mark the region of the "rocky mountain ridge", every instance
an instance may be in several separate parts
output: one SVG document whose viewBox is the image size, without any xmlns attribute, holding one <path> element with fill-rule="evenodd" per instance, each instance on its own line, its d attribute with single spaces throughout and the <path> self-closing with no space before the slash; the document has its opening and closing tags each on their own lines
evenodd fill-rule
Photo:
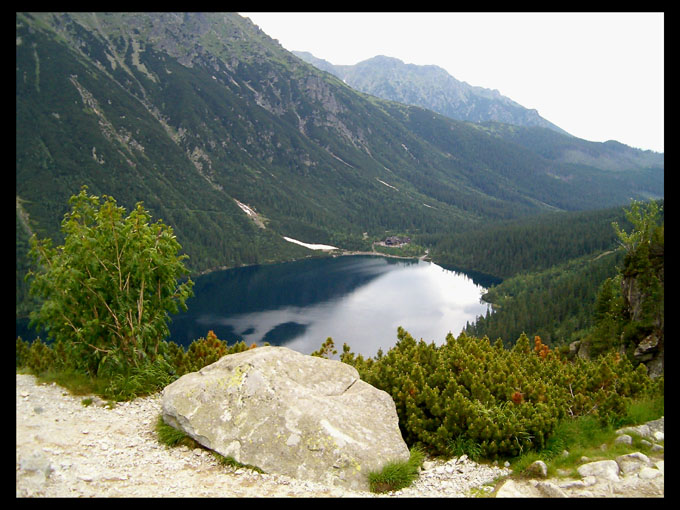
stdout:
<svg viewBox="0 0 680 510">
<path fill-rule="evenodd" d="M 407 64 L 397 58 L 379 55 L 352 65 L 335 65 L 306 51 L 293 51 L 294 54 L 315 66 L 336 76 L 357 90 L 383 98 L 411 105 L 420 106 L 454 119 L 479 123 L 486 122 L 500 122 L 519 126 L 547 128 L 564 135 L 568 133 L 539 115 L 537 110 L 526 108 L 496 90 L 471 85 L 452 76 L 444 69 L 435 65 L 423 65 Z"/>
</svg>

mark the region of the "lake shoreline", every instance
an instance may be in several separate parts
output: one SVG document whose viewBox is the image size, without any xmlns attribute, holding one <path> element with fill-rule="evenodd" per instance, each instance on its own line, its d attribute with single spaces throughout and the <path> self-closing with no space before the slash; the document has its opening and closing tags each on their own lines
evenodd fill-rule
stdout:
<svg viewBox="0 0 680 510">
<path fill-rule="evenodd" d="M 377 251 L 360 251 L 340 249 L 325 251 L 321 253 L 310 254 L 303 257 L 268 261 L 252 264 L 244 264 L 236 266 L 217 266 L 199 271 L 195 272 L 190 276 L 195 277 L 203 276 L 214 272 L 240 268 L 300 261 L 312 258 L 338 257 L 341 256 L 357 256 L 366 255 L 408 260 L 418 260 L 435 263 L 429 256 L 427 252 L 420 256 L 406 256 L 382 253 Z M 320 250 L 311 250 L 314 251 L 322 251 Z"/>
</svg>

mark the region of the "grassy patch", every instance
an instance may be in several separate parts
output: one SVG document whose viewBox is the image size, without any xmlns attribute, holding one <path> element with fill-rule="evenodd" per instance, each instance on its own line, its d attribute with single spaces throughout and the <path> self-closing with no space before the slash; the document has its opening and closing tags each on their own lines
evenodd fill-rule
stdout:
<svg viewBox="0 0 680 510">
<path fill-rule="evenodd" d="M 162 415 L 159 415 L 155 426 L 157 436 L 160 443 L 168 447 L 176 447 L 184 445 L 190 448 L 198 448 L 202 446 L 192 438 L 183 432 L 169 425 L 163 420 Z"/>
<path fill-rule="evenodd" d="M 619 427 L 644 423 L 657 419 L 664 415 L 664 395 L 658 395 L 641 398 L 634 401 L 628 406 L 626 415 L 617 421 L 616 425 Z"/>
<path fill-rule="evenodd" d="M 649 454 L 652 447 L 642 442 L 642 438 L 634 434 L 630 434 L 633 438 L 632 446 L 614 442 L 617 437 L 616 429 L 625 425 L 636 425 L 657 419 L 664 415 L 663 396 L 652 398 L 643 398 L 633 401 L 628 407 L 626 415 L 607 426 L 603 426 L 596 417 L 584 416 L 573 419 L 566 419 L 560 422 L 542 450 L 538 451 L 530 451 L 510 461 L 512 470 L 516 474 L 521 475 L 530 464 L 537 460 L 543 460 L 548 465 L 548 476 L 557 476 L 558 472 L 568 472 L 574 475 L 577 467 L 583 463 L 582 458 L 586 457 L 592 461 L 614 459 L 619 456 L 636 451 Z"/>
<path fill-rule="evenodd" d="M 211 454 L 213 455 L 220 465 L 225 466 L 229 466 L 235 468 L 235 469 L 242 468 L 250 469 L 259 473 L 265 473 L 259 467 L 248 464 L 244 464 L 237 461 L 232 457 L 228 456 L 223 456 L 217 452 L 210 450 Z"/>
<path fill-rule="evenodd" d="M 378 472 L 369 473 L 368 477 L 370 492 L 379 493 L 395 491 L 407 487 L 419 477 L 419 471 L 424 459 L 424 453 L 416 447 L 410 449 L 410 456 L 408 461 L 391 462 L 387 464 Z"/>
<path fill-rule="evenodd" d="M 459 436 L 449 442 L 448 450 L 452 457 L 459 457 L 466 454 L 471 460 L 476 461 L 478 460 L 481 454 L 481 448 L 477 442 L 463 436 Z"/>
<path fill-rule="evenodd" d="M 79 396 L 94 395 L 103 395 L 109 382 L 107 381 L 91 377 L 75 370 L 58 370 L 50 369 L 39 373 L 29 371 L 26 373 L 31 373 L 36 376 L 38 382 L 45 384 L 55 383 L 60 386 L 68 390 L 71 394 Z"/>
</svg>

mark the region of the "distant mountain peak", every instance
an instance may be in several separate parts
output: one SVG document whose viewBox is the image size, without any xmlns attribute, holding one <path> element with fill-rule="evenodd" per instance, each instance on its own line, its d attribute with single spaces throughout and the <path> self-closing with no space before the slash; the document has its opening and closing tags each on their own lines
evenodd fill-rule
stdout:
<svg viewBox="0 0 680 510">
<path fill-rule="evenodd" d="M 397 58 L 383 55 L 377 55 L 353 65 L 335 65 L 306 51 L 293 51 L 297 56 L 320 69 L 335 75 L 355 89 L 381 98 L 426 108 L 456 120 L 470 121 L 479 123 L 493 121 L 528 127 L 543 127 L 564 134 L 568 133 L 540 116 L 536 110 L 527 108 L 504 96 L 496 89 L 489 89 L 470 85 L 453 77 L 444 69 L 436 65 L 425 65 L 407 64 Z"/>
</svg>

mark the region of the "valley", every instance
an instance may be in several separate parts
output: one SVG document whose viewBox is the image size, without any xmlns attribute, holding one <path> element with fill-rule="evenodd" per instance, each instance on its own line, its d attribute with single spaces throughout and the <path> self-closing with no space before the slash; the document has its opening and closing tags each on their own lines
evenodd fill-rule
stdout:
<svg viewBox="0 0 680 510">
<path fill-rule="evenodd" d="M 192 276 L 215 270 L 325 256 L 317 247 L 334 247 L 343 252 L 427 258 L 441 265 L 503 279 L 522 271 L 542 270 L 570 258 L 611 249 L 609 226 L 596 212 L 664 195 L 664 154 L 636 150 L 616 142 L 598 143 L 582 140 L 548 127 L 456 120 L 434 111 L 362 93 L 288 51 L 247 19 L 232 13 L 20 13 L 16 17 L 16 197 L 17 317 L 25 318 L 33 306 L 24 277 L 29 263 L 26 255 L 30 233 L 61 242 L 60 221 L 68 207 L 68 199 L 85 184 L 92 194 L 112 196 L 128 210 L 141 201 L 153 216 L 171 225 L 184 251 Z M 536 250 L 534 255 L 515 254 L 517 239 L 505 239 L 505 233 L 531 232 L 542 217 L 567 229 L 573 217 L 586 228 L 578 235 L 551 233 L 550 241 L 535 236 L 536 247 L 549 248 L 553 240 L 585 238 L 591 211 L 599 230 L 597 243 L 557 243 L 565 256 L 554 258 L 559 249 Z M 413 241 L 404 247 L 378 247 L 378 243 L 401 236 Z"/>
<path fill-rule="evenodd" d="M 339 399 L 361 398 L 363 409 L 376 408 L 353 385 L 360 379 L 392 410 L 409 453 L 405 476 L 389 477 L 390 463 L 366 475 L 373 489 L 397 496 L 462 496 L 565 491 L 548 484 L 557 466 L 569 477 L 591 456 L 612 455 L 625 447 L 612 437 L 617 427 L 655 421 L 664 415 L 664 154 L 632 148 L 613 140 L 602 143 L 579 139 L 494 90 L 469 87 L 433 66 L 419 67 L 380 55 L 353 66 L 339 66 L 288 50 L 245 17 L 225 12 L 16 12 L 16 307 L 17 431 L 25 436 L 17 456 L 17 496 L 148 495 L 148 488 L 118 471 L 133 459 L 104 437 L 116 427 L 142 426 L 142 436 L 126 434 L 147 454 L 144 463 L 161 480 L 177 468 L 193 494 L 252 496 L 335 496 L 358 495 L 247 471 L 248 459 L 213 457 L 190 441 L 193 432 L 158 415 L 161 392 L 183 376 L 190 378 L 231 354 L 296 351 L 295 356 L 319 364 L 351 364 L 352 381 L 342 383 Z M 64 445 L 29 432 L 50 422 L 58 433 L 66 421 L 81 414 L 89 420 L 71 456 L 63 460 Z M 282 387 L 239 369 L 237 376 L 222 380 L 240 403 L 260 393 L 268 399 Z M 294 455 L 342 447 L 268 432 L 258 452 L 285 438 Z M 250 420 L 223 407 L 209 425 L 239 421 L 257 428 L 272 416 Z M 663 462 L 640 471 L 656 496 L 663 493 Z M 543 486 L 512 485 L 531 473 L 537 457 L 547 462 Z M 331 436 L 353 444 L 353 432 L 325 419 L 320 424 Z M 92 445 L 107 459 L 103 470 L 78 458 Z M 591 493 L 584 483 L 571 495 L 611 495 L 608 482 Z M 182 484 L 156 484 L 162 495 L 185 495 Z M 283 357 L 271 364 L 287 379 L 296 369 Z M 511 470 L 516 475 L 505 488 L 484 486 Z M 67 412 L 56 421 L 44 420 L 47 402 Z M 242 439 L 255 437 L 244 429 L 223 454 L 239 452 Z M 328 474 L 350 465 L 343 456 L 330 458 Z M 289 417 L 311 422 L 301 406 L 282 422 L 291 432 Z M 29 318 L 46 328 L 38 334 L 28 326 Z M 239 468 L 223 470 L 217 465 L 234 461 Z M 88 439 L 95 424 L 104 436 Z M 204 398 L 207 408 L 221 399 Z"/>
</svg>

